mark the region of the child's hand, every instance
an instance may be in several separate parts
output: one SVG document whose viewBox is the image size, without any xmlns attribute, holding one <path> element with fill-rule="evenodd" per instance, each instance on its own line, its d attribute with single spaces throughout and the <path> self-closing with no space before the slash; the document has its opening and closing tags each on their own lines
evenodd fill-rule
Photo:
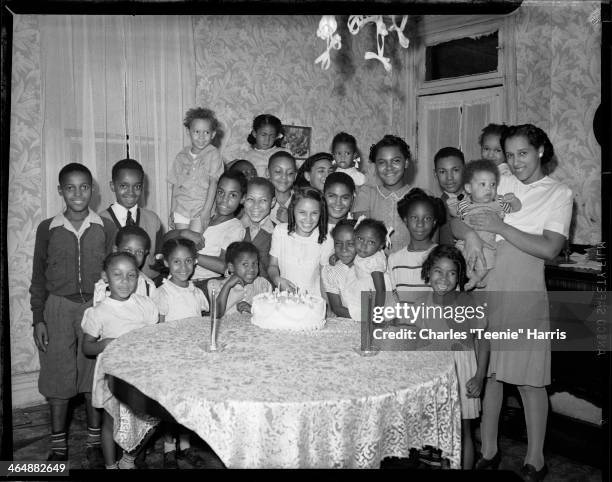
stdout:
<svg viewBox="0 0 612 482">
<path fill-rule="evenodd" d="M 284 278 L 280 277 L 278 283 L 278 289 L 281 291 L 288 291 L 292 293 L 295 293 L 297 288 L 296 288 L 295 284 L 288 280 Z"/>
<path fill-rule="evenodd" d="M 237 285 L 238 284 L 240 284 L 244 286 L 243 280 L 236 275 L 237 274 L 232 274 L 225 283 L 229 285 L 229 287 L 233 287 Z"/>
<path fill-rule="evenodd" d="M 335 266 L 335 265 L 338 260 L 338 258 L 334 252 L 329 258 L 329 263 L 331 266 Z"/>
<path fill-rule="evenodd" d="M 468 380 L 466 384 L 467 396 L 469 398 L 479 398 L 482 390 L 484 378 L 482 377 L 475 376 Z"/>
<path fill-rule="evenodd" d="M 34 324 L 33 331 L 33 336 L 36 347 L 42 352 L 46 352 L 46 348 L 49 341 L 47 327 L 46 323 L 42 322 Z"/>
<path fill-rule="evenodd" d="M 196 245 L 196 249 L 200 250 L 205 247 L 205 242 L 204 238 L 201 233 L 188 229 L 184 229 L 180 231 L 180 236 L 191 241 Z"/>
<path fill-rule="evenodd" d="M 505 193 L 502 198 L 503 202 L 510 203 L 517 199 L 514 193 Z"/>
<path fill-rule="evenodd" d="M 236 306 L 237 311 L 240 313 L 246 313 L 251 314 L 251 305 L 245 301 L 240 301 Z"/>
<path fill-rule="evenodd" d="M 283 223 L 288 222 L 288 208 L 281 206 L 280 205 L 277 211 L 276 218 L 278 221 Z"/>
<path fill-rule="evenodd" d="M 471 215 L 470 218 L 471 226 L 475 229 L 481 231 L 485 231 L 497 234 L 500 234 L 501 230 L 503 229 L 504 223 L 500 217 L 500 216 L 492 212 L 479 212 Z"/>
</svg>

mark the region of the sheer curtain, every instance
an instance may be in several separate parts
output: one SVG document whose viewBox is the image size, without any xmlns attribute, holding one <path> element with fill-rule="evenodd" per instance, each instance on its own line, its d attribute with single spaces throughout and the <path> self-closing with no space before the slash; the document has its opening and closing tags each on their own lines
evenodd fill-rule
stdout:
<svg viewBox="0 0 612 482">
<path fill-rule="evenodd" d="M 63 202 L 57 192 L 57 175 L 62 166 L 70 162 L 84 163 L 93 173 L 96 189 L 91 207 L 97 211 L 104 209 L 115 200 L 109 187 L 112 164 L 128 155 L 143 164 L 146 175 L 146 191 L 141 204 L 158 213 L 163 222 L 167 223 L 169 207 L 169 191 L 166 181 L 168 169 L 177 153 L 187 141 L 182 123 L 185 111 L 195 103 L 195 58 L 191 16 L 41 16 L 41 63 L 43 118 L 44 211 L 48 218 L 63 209 Z"/>
</svg>

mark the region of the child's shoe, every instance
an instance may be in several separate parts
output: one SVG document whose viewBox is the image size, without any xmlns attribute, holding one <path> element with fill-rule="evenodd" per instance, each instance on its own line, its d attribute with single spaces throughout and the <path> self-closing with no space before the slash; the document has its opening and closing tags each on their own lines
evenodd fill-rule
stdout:
<svg viewBox="0 0 612 482">
<path fill-rule="evenodd" d="M 186 449 L 179 452 L 179 457 L 185 460 L 195 469 L 206 468 L 206 462 L 194 447 L 190 447 Z"/>
<path fill-rule="evenodd" d="M 88 468 L 94 470 L 103 469 L 106 467 L 105 464 L 103 454 L 100 446 L 90 446 L 86 448 L 86 457 L 88 465 Z"/>
<path fill-rule="evenodd" d="M 47 458 L 47 461 L 68 461 L 68 456 L 66 452 L 66 454 L 62 454 L 54 451 L 51 451 Z"/>
<path fill-rule="evenodd" d="M 176 450 L 173 450 L 169 452 L 165 452 L 163 456 L 163 468 L 166 469 L 178 469 L 177 456 Z"/>
</svg>

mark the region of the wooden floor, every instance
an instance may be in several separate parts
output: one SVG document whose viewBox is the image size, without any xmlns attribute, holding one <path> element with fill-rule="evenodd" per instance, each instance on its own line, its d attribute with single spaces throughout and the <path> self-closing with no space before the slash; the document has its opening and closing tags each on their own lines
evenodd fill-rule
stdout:
<svg viewBox="0 0 612 482">
<path fill-rule="evenodd" d="M 45 460 L 48 452 L 49 442 L 49 412 L 46 404 L 30 408 L 15 410 L 13 416 L 14 461 Z M 547 451 L 545 455 L 549 469 L 549 475 L 546 480 L 555 481 L 602 481 L 602 475 L 599 469 Z M 86 422 L 84 406 L 82 402 L 73 406 L 69 440 L 69 456 L 71 469 L 88 469 L 85 456 Z M 500 445 L 503 457 L 500 469 L 519 473 L 526 450 L 526 443 L 503 436 Z M 145 460 L 150 469 L 162 469 L 163 445 L 160 436 L 155 436 Z M 223 464 L 207 445 L 194 436 L 194 444 L 207 463 L 207 468 L 224 468 Z M 394 468 L 411 467 L 408 461 L 394 460 L 392 464 L 383 464 L 383 468 L 390 465 Z M 184 461 L 179 460 L 179 469 L 192 468 Z"/>
</svg>

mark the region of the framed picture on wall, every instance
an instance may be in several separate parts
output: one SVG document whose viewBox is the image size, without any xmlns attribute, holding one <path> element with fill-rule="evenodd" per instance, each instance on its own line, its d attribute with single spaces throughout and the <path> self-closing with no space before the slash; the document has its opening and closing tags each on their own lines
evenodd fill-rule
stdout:
<svg viewBox="0 0 612 482">
<path fill-rule="evenodd" d="M 285 134 L 280 146 L 289 151 L 296 159 L 302 161 L 310 156 L 310 149 L 312 128 L 310 127 L 290 125 L 284 125 L 283 127 Z"/>
</svg>

